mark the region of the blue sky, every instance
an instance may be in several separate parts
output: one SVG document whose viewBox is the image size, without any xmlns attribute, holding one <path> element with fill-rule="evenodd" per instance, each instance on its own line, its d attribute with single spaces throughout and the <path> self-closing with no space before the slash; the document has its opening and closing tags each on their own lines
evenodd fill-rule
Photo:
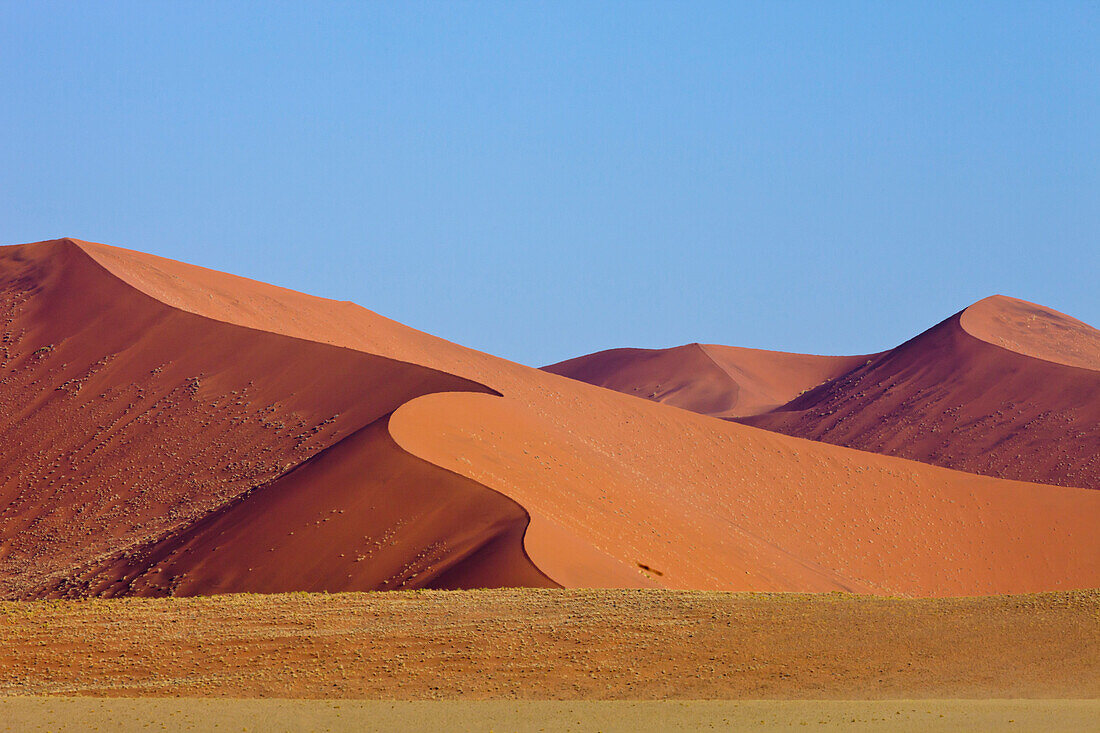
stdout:
<svg viewBox="0 0 1100 733">
<path fill-rule="evenodd" d="M 139 249 L 362 305 L 437 335 L 534 366 L 613 346 L 665 346 L 697 341 L 819 353 L 862 353 L 893 346 L 977 299 L 996 292 L 1034 300 L 1100 326 L 1100 5 L 1083 3 L 274 3 L 58 3 L 1 1 L 0 18 L 0 243 L 72 236 Z"/>
</svg>

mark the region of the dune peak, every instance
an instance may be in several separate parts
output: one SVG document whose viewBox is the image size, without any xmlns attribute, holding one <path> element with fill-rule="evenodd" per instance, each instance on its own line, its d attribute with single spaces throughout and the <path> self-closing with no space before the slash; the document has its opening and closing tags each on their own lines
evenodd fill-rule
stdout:
<svg viewBox="0 0 1100 733">
<path fill-rule="evenodd" d="M 1028 356 L 1064 365 L 1100 371 L 1100 331 L 1088 324 L 1046 306 L 1003 295 L 997 294 L 978 301 L 964 310 L 960 317 L 960 325 L 970 335 L 992 344 Z"/>
</svg>

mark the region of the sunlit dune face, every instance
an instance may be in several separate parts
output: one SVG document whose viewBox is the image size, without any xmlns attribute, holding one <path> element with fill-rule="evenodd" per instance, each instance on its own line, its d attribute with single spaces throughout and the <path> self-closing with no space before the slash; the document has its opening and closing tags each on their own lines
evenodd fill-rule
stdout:
<svg viewBox="0 0 1100 733">
<path fill-rule="evenodd" d="M 1071 317 L 1040 305 L 1004 296 L 993 296 L 970 306 L 961 316 L 961 326 L 974 336 L 1006 349 L 1044 360 L 1086 369 L 1100 370 L 1100 330 Z"/>
</svg>

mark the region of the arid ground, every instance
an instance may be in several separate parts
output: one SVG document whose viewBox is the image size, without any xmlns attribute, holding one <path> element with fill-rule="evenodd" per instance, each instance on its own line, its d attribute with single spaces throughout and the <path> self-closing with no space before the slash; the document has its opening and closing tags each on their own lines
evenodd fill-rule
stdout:
<svg viewBox="0 0 1100 733">
<path fill-rule="evenodd" d="M 936 730 L 954 733 L 999 733 L 1006 730 L 1087 733 L 1098 729 L 1100 700 L 940 700 L 840 701 L 832 700 L 700 701 L 453 701 L 276 700 L 208 698 L 50 698 L 0 698 L 1 731 L 194 731 L 215 730 L 280 732 L 287 731 L 376 731 L 380 733 L 399 730 L 504 731 L 511 733 L 545 733 L 549 731 L 596 731 L 600 732 L 746 730 L 756 731 L 829 730 L 899 732 Z"/>
<path fill-rule="evenodd" d="M 644 590 L 569 590 L 503 589 L 479 591 L 427 591 L 341 594 L 233 595 L 203 598 L 20 602 L 0 603 L 3 637 L 0 692 L 21 695 L 183 696 L 408 699 L 680 700 L 786 698 L 884 699 L 897 698 L 1087 698 L 1100 696 L 1100 594 L 1095 591 L 961 599 L 901 599 L 833 594 L 746 594 Z"/>
<path fill-rule="evenodd" d="M 0 604 L 3 634 L 0 707 L 11 730 L 108 728 L 124 721 L 130 728 L 207 729 L 212 720 L 239 730 L 355 730 L 418 729 L 443 715 L 448 730 L 614 730 L 785 729 L 796 726 L 874 730 L 1032 730 L 1092 730 L 1100 724 L 1100 593 L 1076 592 L 1007 597 L 914 600 L 833 594 L 740 594 L 646 590 L 611 591 L 503 589 L 479 591 L 399 591 L 386 593 L 235 595 L 200 598 L 14 602 Z"/>
</svg>

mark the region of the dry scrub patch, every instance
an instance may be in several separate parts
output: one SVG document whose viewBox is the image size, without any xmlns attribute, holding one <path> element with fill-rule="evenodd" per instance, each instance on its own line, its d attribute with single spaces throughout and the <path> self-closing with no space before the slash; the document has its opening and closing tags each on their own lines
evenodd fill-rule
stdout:
<svg viewBox="0 0 1100 733">
<path fill-rule="evenodd" d="M 0 602 L 0 693 L 8 695 L 67 695 L 415 699 L 447 698 L 599 699 L 910 698 L 1100 697 L 1100 591 L 950 599 L 902 599 L 836 594 L 740 594 L 646 590 L 561 590 L 505 589 L 477 591 L 423 591 L 333 594 L 234 595 L 194 598 Z"/>
</svg>

